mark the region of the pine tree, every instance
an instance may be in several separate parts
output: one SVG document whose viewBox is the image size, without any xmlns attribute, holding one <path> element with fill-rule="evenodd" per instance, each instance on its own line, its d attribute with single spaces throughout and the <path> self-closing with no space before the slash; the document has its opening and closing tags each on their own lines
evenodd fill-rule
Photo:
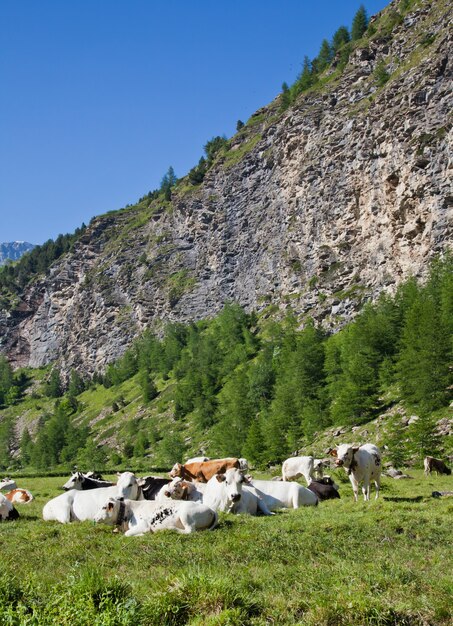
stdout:
<svg viewBox="0 0 453 626">
<path fill-rule="evenodd" d="M 177 182 L 177 178 L 174 170 L 171 165 L 162 179 L 160 187 L 160 190 L 164 192 L 165 199 L 170 201 L 171 197 L 171 190 Z"/>
<path fill-rule="evenodd" d="M 171 468 L 175 462 L 182 462 L 186 448 L 182 435 L 178 432 L 168 432 L 163 438 L 160 443 L 159 452 L 159 457 L 162 463 Z"/>
<path fill-rule="evenodd" d="M 341 47 L 350 41 L 350 35 L 348 29 L 344 26 L 340 26 L 334 34 L 332 40 L 332 48 L 334 53 L 338 52 Z"/>
<path fill-rule="evenodd" d="M 355 41 L 361 39 L 367 28 L 368 24 L 368 19 L 365 7 L 361 5 L 355 15 L 353 21 L 351 29 L 351 37 L 352 41 Z"/>
<path fill-rule="evenodd" d="M 303 63 L 302 70 L 295 84 L 292 89 L 292 93 L 293 91 L 295 96 L 308 89 L 315 83 L 317 79 L 315 70 L 312 63 L 308 57 L 309 56 L 305 56 Z"/>
<path fill-rule="evenodd" d="M 197 185 L 201 183 L 204 179 L 207 169 L 207 165 L 205 157 L 201 157 L 197 166 L 196 166 L 189 171 L 189 180 L 192 185 Z"/>
<path fill-rule="evenodd" d="M 155 383 L 150 373 L 147 369 L 140 370 L 139 381 L 143 396 L 143 402 L 147 404 L 157 397 L 158 391 Z"/>
<path fill-rule="evenodd" d="M 63 391 L 61 379 L 59 370 L 55 366 L 51 372 L 49 379 L 45 387 L 45 392 L 48 397 L 54 398 L 58 398 L 63 395 Z"/>
<path fill-rule="evenodd" d="M 7 418 L 2 419 L 4 420 L 0 422 L 0 469 L 7 469 L 12 461 L 12 456 L 11 454 L 13 446 L 14 440 L 14 431 L 12 418 Z"/>
<path fill-rule="evenodd" d="M 6 398 L 8 391 L 13 387 L 14 381 L 13 371 L 9 363 L 6 358 L 2 355 L 0 355 L 0 406 L 6 402 Z"/>
<path fill-rule="evenodd" d="M 249 389 L 247 370 L 244 365 L 234 372 L 224 386 L 219 395 L 219 414 L 220 418 L 213 431 L 213 447 L 218 454 L 222 456 L 241 456 L 243 447 L 245 443 L 252 418 L 254 417 L 248 393 Z"/>
<path fill-rule="evenodd" d="M 139 458 L 145 458 L 147 448 L 149 444 L 148 439 L 146 435 L 143 431 L 140 431 L 137 436 L 134 447 L 133 452 L 134 457 Z"/>
<path fill-rule="evenodd" d="M 330 64 L 333 57 L 333 51 L 331 46 L 327 39 L 323 39 L 320 50 L 315 60 L 314 58 L 313 64 L 314 70 L 318 73 L 322 73 Z"/>
<path fill-rule="evenodd" d="M 282 110 L 287 109 L 291 102 L 291 93 L 288 84 L 285 82 L 282 83 L 281 105 Z"/>
<path fill-rule="evenodd" d="M 30 462 L 32 454 L 33 442 L 28 429 L 26 427 L 23 431 L 20 442 L 20 457 L 22 466 L 27 466 Z"/>
<path fill-rule="evenodd" d="M 403 331 L 401 349 L 397 365 L 398 378 L 403 398 L 407 403 L 418 405 L 428 410 L 436 409 L 448 403 L 450 395 L 449 390 L 452 380 L 452 374 L 450 369 L 451 347 L 451 337 L 447 328 L 443 322 L 442 314 L 433 296 L 428 289 L 424 289 L 407 314 Z"/>
<path fill-rule="evenodd" d="M 435 420 L 430 416 L 426 414 L 421 414 L 418 419 L 408 427 L 408 438 L 410 442 L 410 448 L 417 456 L 420 461 L 427 455 L 434 456 L 438 456 L 441 452 L 441 438 L 437 432 Z"/>
<path fill-rule="evenodd" d="M 395 414 L 388 422 L 388 430 L 385 442 L 388 448 L 388 456 L 394 467 L 399 468 L 403 467 L 409 459 L 410 455 L 407 442 L 408 434 L 407 429 L 403 424 L 400 414 Z"/>
<path fill-rule="evenodd" d="M 68 386 L 68 393 L 71 397 L 75 397 L 84 391 L 85 387 L 84 381 L 80 375 L 76 370 L 72 370 L 71 372 L 69 385 Z"/>
<path fill-rule="evenodd" d="M 255 465 L 260 465 L 265 461 L 266 453 L 265 441 L 262 430 L 259 415 L 252 420 L 249 428 L 245 442 L 240 453 L 246 458 Z"/>
<path fill-rule="evenodd" d="M 205 144 L 204 149 L 206 156 L 207 162 L 207 166 L 210 167 L 218 154 L 224 149 L 225 149 L 228 144 L 228 139 L 224 136 L 215 136 Z"/>
</svg>

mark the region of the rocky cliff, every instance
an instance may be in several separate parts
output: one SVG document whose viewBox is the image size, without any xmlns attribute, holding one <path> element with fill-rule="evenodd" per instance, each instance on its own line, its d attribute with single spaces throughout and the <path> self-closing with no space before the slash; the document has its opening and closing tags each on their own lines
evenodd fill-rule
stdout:
<svg viewBox="0 0 453 626">
<path fill-rule="evenodd" d="M 22 295 L 15 310 L 0 312 L 2 347 L 14 364 L 39 366 L 58 359 L 64 368 L 78 367 L 92 373 L 122 353 L 133 337 L 150 324 L 158 327 L 164 320 L 183 321 L 214 315 L 228 299 L 237 301 L 248 309 L 294 309 L 302 317 L 308 313 L 334 329 L 352 317 L 364 299 L 375 298 L 382 290 L 391 290 L 410 274 L 423 276 L 430 258 L 446 249 L 452 243 L 452 197 L 449 155 L 451 96 L 451 13 L 445 0 L 393 3 L 373 20 L 366 36 L 357 43 L 345 68 L 339 69 L 334 62 L 316 87 L 303 94 L 284 112 L 279 99 L 254 114 L 210 169 L 201 185 L 193 186 L 183 178 L 174 190 L 171 202 L 153 200 L 94 219 L 71 252 L 55 263 L 46 277 L 37 278 Z M 402 13 L 402 4 L 413 7 Z"/>
</svg>

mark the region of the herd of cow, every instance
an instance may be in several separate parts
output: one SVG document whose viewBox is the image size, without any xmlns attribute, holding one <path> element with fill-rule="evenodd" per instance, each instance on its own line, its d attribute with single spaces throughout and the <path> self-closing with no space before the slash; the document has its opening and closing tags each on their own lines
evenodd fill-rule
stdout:
<svg viewBox="0 0 453 626">
<path fill-rule="evenodd" d="M 138 478 L 131 472 L 120 473 L 115 484 L 94 475 L 75 472 L 63 487 L 64 492 L 46 503 L 43 509 L 43 520 L 65 523 L 89 520 L 114 526 L 128 536 L 141 535 L 163 529 L 173 529 L 184 534 L 214 528 L 218 522 L 218 512 L 273 515 L 277 509 L 317 505 L 318 501 L 340 497 L 337 486 L 329 476 L 323 476 L 323 470 L 328 463 L 310 456 L 288 458 L 282 465 L 282 479 L 256 480 L 245 474 L 248 468 L 246 460 L 237 458 L 211 459 L 200 457 L 189 460 L 183 464 L 177 462 L 169 473 L 170 478 L 152 477 Z M 344 443 L 329 452 L 335 458 L 335 467 L 343 467 L 349 476 L 356 502 L 360 484 L 365 501 L 369 500 L 371 481 L 375 484 L 377 498 L 379 493 L 382 464 L 380 451 L 374 444 L 367 444 L 357 447 Z M 14 481 L 7 479 L 0 481 L 0 520 L 15 519 L 19 516 L 14 504 L 30 502 L 34 497 L 26 489 L 18 489 Z M 424 465 L 426 475 L 434 471 L 451 474 L 451 470 L 441 461 L 427 456 Z M 303 476 L 307 483 L 307 488 L 294 481 Z M 3 496 L 1 489 L 8 492 Z"/>
</svg>

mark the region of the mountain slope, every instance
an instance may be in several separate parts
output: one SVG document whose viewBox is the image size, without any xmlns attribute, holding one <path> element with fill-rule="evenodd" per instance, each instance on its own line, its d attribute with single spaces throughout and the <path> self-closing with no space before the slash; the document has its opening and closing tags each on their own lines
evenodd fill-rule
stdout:
<svg viewBox="0 0 453 626">
<path fill-rule="evenodd" d="M 429 258 L 452 245 L 451 192 L 448 176 L 448 152 L 451 64 L 448 54 L 451 44 L 451 13 L 445 0 L 412 2 L 406 15 L 396 12 L 403 3 L 393 2 L 376 20 L 355 47 L 344 70 L 329 68 L 319 85 L 300 96 L 293 106 L 282 113 L 279 99 L 254 114 L 212 166 L 201 185 L 192 187 L 186 178 L 180 181 L 169 202 L 160 198 L 96 218 L 74 245 L 72 251 L 54 263 L 46 277 L 39 277 L 22 293 L 15 309 L 0 311 L 1 346 L 15 365 L 41 366 L 57 359 L 65 372 L 74 366 L 89 373 L 104 369 L 107 363 L 118 356 L 144 327 L 168 321 L 196 319 L 216 314 L 226 301 L 235 300 L 248 309 L 291 307 L 302 316 L 307 313 L 336 328 L 350 318 L 364 300 L 394 287 L 410 274 L 423 276 Z M 388 81 L 381 85 L 377 68 L 383 68 Z"/>
</svg>

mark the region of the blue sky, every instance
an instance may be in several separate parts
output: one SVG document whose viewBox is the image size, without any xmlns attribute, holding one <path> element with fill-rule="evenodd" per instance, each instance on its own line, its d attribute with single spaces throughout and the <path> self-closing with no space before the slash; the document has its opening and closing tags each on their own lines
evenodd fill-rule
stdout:
<svg viewBox="0 0 453 626">
<path fill-rule="evenodd" d="M 215 135 L 234 135 L 237 119 L 245 121 L 257 109 L 271 101 L 280 92 L 282 81 L 294 82 L 305 56 L 316 57 L 323 37 L 329 39 L 341 24 L 349 27 L 361 1 L 342 0 L 116 0 L 3 0 L 0 5 L 0 78 L 3 92 L 0 101 L 0 241 L 26 240 L 36 244 L 73 230 L 99 213 L 125 206 L 157 186 L 170 164 L 180 177 L 199 161 L 205 142 Z M 383 0 L 364 0 L 369 16 L 379 11 L 388 3 Z"/>
</svg>

